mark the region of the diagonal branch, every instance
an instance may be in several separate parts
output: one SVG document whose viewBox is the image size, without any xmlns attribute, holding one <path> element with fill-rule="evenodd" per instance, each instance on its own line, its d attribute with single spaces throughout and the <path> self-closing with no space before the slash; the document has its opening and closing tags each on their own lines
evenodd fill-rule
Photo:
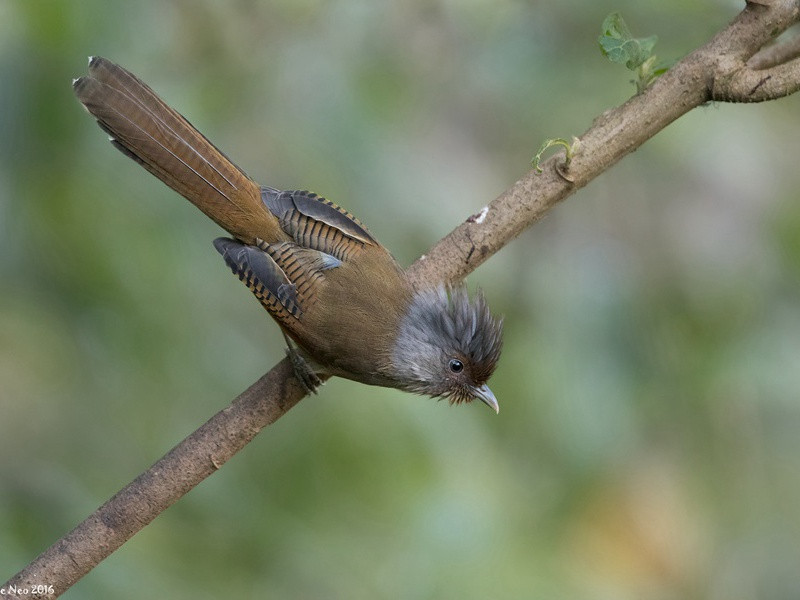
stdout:
<svg viewBox="0 0 800 600">
<path fill-rule="evenodd" d="M 711 100 L 750 101 L 776 98 L 796 91 L 800 85 L 800 69 L 790 53 L 761 71 L 746 64 L 763 46 L 800 19 L 800 0 L 776 0 L 749 3 L 733 22 L 707 44 L 685 57 L 641 94 L 599 116 L 581 137 L 568 170 L 557 155 L 548 160 L 541 176 L 530 171 L 478 214 L 470 217 L 409 268 L 409 274 L 417 287 L 461 279 L 538 220 L 553 206 L 590 182 L 684 113 Z M 305 392 L 293 375 L 289 361 L 283 360 L 221 411 L 6 583 L 4 597 L 51 598 L 62 593 L 162 512 L 237 453 L 265 427 L 273 423 L 304 397 Z M 27 591 L 37 584 L 53 585 L 52 594 L 10 593 L 11 585 Z M 757 84 L 764 75 L 770 80 Z"/>
</svg>

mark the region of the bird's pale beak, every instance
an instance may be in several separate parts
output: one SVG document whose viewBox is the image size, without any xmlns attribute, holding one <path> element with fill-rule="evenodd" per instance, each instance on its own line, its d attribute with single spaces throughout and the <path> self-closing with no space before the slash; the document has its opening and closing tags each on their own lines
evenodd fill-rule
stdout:
<svg viewBox="0 0 800 600">
<path fill-rule="evenodd" d="M 499 413 L 499 405 L 497 399 L 487 385 L 485 384 L 477 388 L 473 388 L 472 391 L 474 397 L 478 399 L 494 410 L 497 413 Z"/>
</svg>

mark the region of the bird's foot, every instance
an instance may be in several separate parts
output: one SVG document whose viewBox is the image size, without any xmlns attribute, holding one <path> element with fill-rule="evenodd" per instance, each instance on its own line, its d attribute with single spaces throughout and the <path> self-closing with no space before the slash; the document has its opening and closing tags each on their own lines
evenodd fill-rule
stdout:
<svg viewBox="0 0 800 600">
<path fill-rule="evenodd" d="M 296 349 L 289 347 L 286 351 L 287 355 L 291 361 L 294 371 L 296 377 L 304 387 L 307 393 L 312 394 L 316 394 L 319 387 L 323 382 L 317 375 L 306 360 L 299 354 Z"/>
<path fill-rule="evenodd" d="M 305 389 L 308 394 L 316 394 L 318 389 L 323 383 L 309 363 L 294 346 L 287 336 L 285 336 L 287 344 L 286 353 L 290 360 L 296 377 Z"/>
</svg>

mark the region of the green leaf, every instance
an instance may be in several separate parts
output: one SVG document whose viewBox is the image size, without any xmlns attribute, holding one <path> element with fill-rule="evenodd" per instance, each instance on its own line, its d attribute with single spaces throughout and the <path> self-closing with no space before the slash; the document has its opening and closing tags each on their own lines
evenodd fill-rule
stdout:
<svg viewBox="0 0 800 600">
<path fill-rule="evenodd" d="M 611 62 L 623 64 L 630 70 L 637 72 L 637 79 L 631 82 L 636 85 L 637 93 L 641 93 L 662 74 L 669 68 L 657 62 L 657 56 L 652 52 L 658 38 L 654 35 L 644 38 L 634 38 L 620 13 L 611 13 L 604 20 L 602 26 L 602 34 L 597 38 L 602 52 Z"/>
<path fill-rule="evenodd" d="M 563 167 L 564 171 L 559 171 L 560 175 L 569 181 L 573 180 L 567 176 L 566 171 L 569 167 L 573 157 L 582 145 L 580 139 L 573 136 L 572 143 L 563 138 L 558 138 L 548 139 L 543 142 L 536 154 L 532 159 L 531 163 L 536 174 L 541 174 L 543 171 L 540 165 L 544 152 L 551 147 L 559 145 L 566 149 L 565 155 L 565 159 Z"/>
<path fill-rule="evenodd" d="M 653 49 L 658 39 L 655 35 L 644 38 L 634 38 L 631 33 L 620 13 L 612 13 L 605 18 L 602 27 L 602 33 L 598 39 L 601 50 L 608 59 L 616 63 L 624 63 L 629 70 L 635 70 L 651 58 Z"/>
</svg>

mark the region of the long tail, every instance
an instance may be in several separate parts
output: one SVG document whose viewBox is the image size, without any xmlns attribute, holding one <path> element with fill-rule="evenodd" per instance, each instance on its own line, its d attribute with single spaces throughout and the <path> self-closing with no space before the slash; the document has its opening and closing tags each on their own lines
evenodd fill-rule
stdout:
<svg viewBox="0 0 800 600">
<path fill-rule="evenodd" d="M 285 238 L 275 218 L 262 203 L 260 187 L 199 132 L 181 115 L 161 100 L 150 87 L 122 67 L 100 57 L 91 57 L 89 64 L 89 75 L 74 80 L 73 88 L 80 101 L 110 136 L 110 140 L 116 147 L 186 198 L 231 234 L 247 243 L 253 243 L 256 237 L 269 241 Z"/>
</svg>

